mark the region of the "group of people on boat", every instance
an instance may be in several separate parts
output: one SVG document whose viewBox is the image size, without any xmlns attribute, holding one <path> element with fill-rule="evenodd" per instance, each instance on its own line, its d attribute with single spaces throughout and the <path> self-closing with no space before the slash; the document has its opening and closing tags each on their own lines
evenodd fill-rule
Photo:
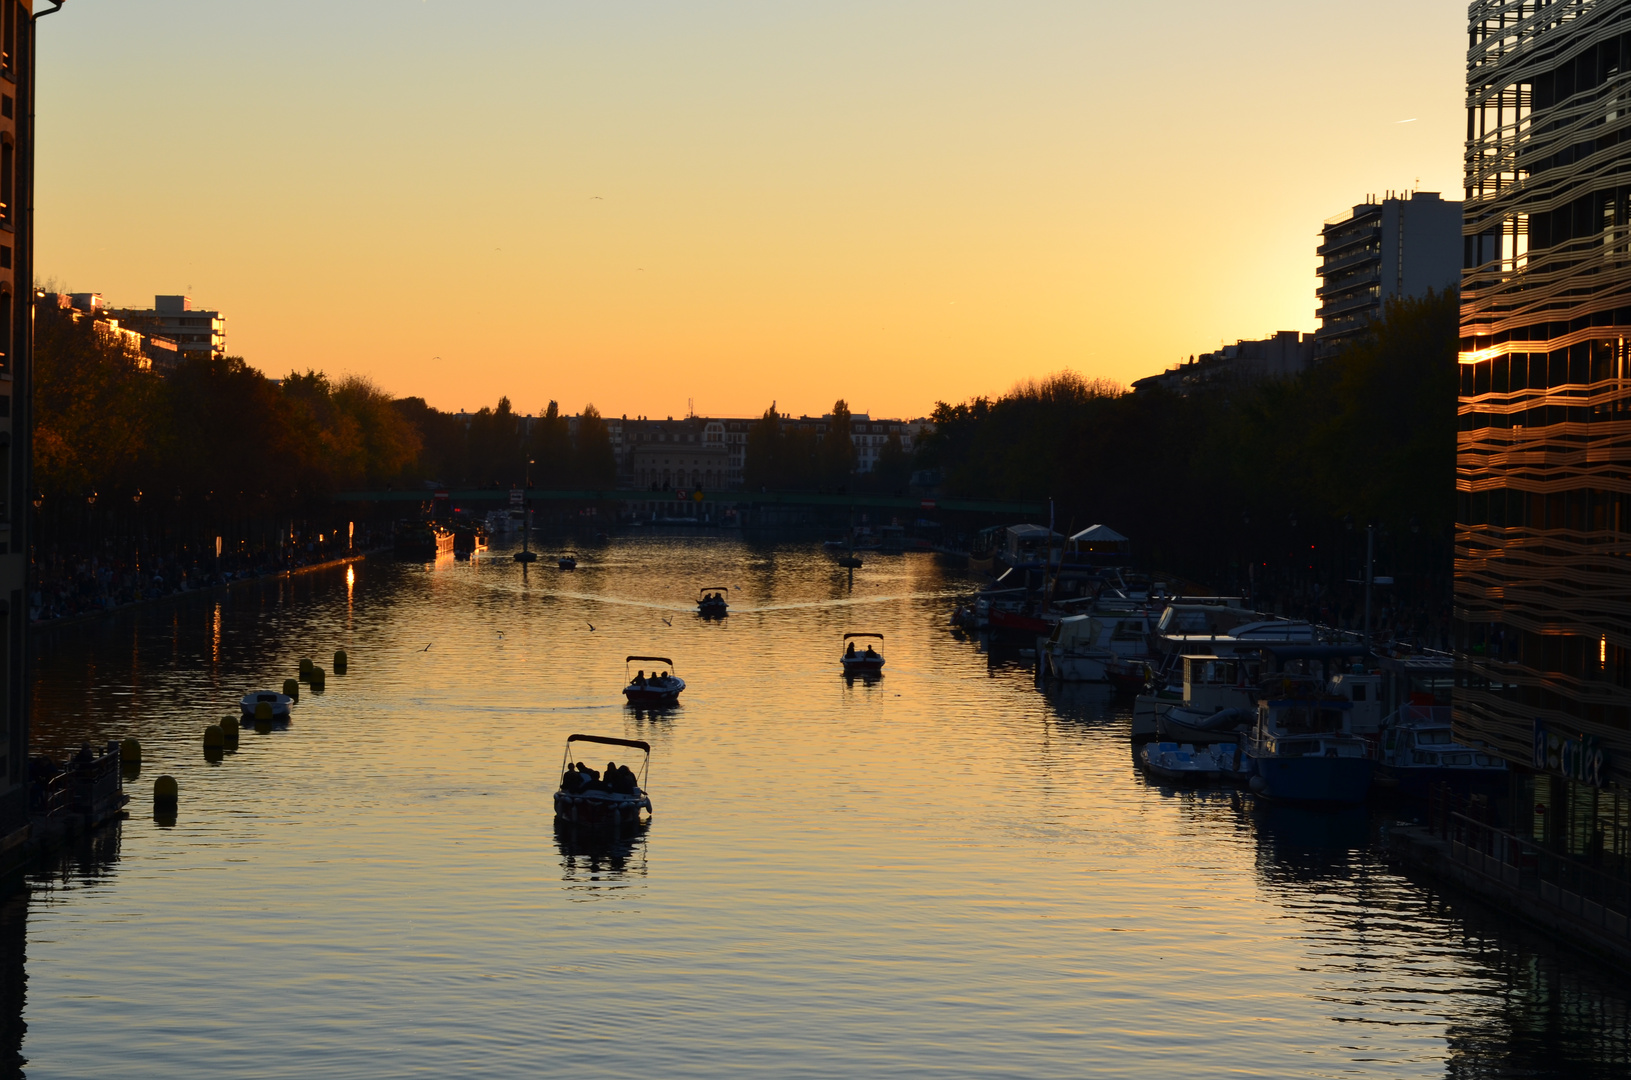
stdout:
<svg viewBox="0 0 1631 1080">
<path fill-rule="evenodd" d="M 568 768 L 563 775 L 561 785 L 563 791 L 574 794 L 592 791 L 601 791 L 615 794 L 634 795 L 639 793 L 638 781 L 635 773 L 627 767 L 608 761 L 603 774 L 582 762 L 576 763 Z"/>
<path fill-rule="evenodd" d="M 859 658 L 864 659 L 875 659 L 879 656 L 870 644 L 866 646 L 864 652 L 858 652 L 856 648 L 855 643 L 852 641 L 847 644 L 845 652 L 846 658 L 851 659 Z"/>
<path fill-rule="evenodd" d="M 670 677 L 666 670 L 659 674 L 655 672 L 648 678 L 642 669 L 637 671 L 636 675 L 631 685 L 641 688 L 653 687 L 660 688 L 669 681 Z"/>
<path fill-rule="evenodd" d="M 722 592 L 704 593 L 700 602 L 706 604 L 719 604 L 725 602 L 725 598 Z"/>
</svg>

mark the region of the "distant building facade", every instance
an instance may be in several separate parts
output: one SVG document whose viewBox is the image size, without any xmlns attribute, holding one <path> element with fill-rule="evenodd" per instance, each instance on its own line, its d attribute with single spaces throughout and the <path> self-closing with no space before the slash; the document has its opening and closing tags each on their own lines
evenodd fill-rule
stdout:
<svg viewBox="0 0 1631 1080">
<path fill-rule="evenodd" d="M 190 298 L 182 295 L 158 295 L 152 309 L 115 309 L 108 312 L 110 316 L 118 319 L 123 326 L 173 342 L 180 357 L 200 354 L 222 356 L 226 354 L 226 318 L 219 311 L 195 309 Z"/>
<path fill-rule="evenodd" d="M 1456 737 L 1498 753 L 1513 766 L 1512 830 L 1623 875 L 1631 864 L 1631 529 L 1631 394 L 1631 78 L 1631 4 L 1584 2 L 1543 18 L 1551 8 L 1476 0 L 1470 8 L 1472 47 L 1468 53 L 1465 257 L 1462 297 L 1454 608 L 1457 682 L 1453 721 Z"/>
<path fill-rule="evenodd" d="M 1384 303 L 1392 297 L 1418 297 L 1456 285 L 1460 279 L 1462 259 L 1462 203 L 1444 200 L 1435 192 L 1417 192 L 1365 202 L 1325 222 L 1316 252 L 1320 259 L 1316 315 L 1322 322 L 1315 334 L 1315 353 L 1320 359 L 1333 354 L 1345 344 L 1364 334 L 1371 323 L 1381 317 Z"/>
<path fill-rule="evenodd" d="M 1203 386 L 1230 381 L 1293 377 L 1305 371 L 1314 358 L 1315 334 L 1286 329 L 1261 340 L 1243 340 L 1210 353 L 1202 354 L 1159 374 L 1135 381 L 1132 385 L 1133 392 L 1145 392 L 1157 389 L 1184 395 Z"/>
<path fill-rule="evenodd" d="M 695 488 L 699 482 L 707 490 L 729 490 L 743 487 L 748 433 L 762 418 L 691 418 L 658 420 L 625 417 L 620 421 L 619 460 L 623 482 L 638 488 Z M 904 451 L 909 457 L 925 434 L 934 428 L 931 419 L 875 419 L 866 413 L 850 415 L 850 438 L 856 449 L 856 473 L 869 473 L 876 467 L 881 451 L 891 435 L 899 437 Z M 783 415 L 778 418 L 783 429 L 813 432 L 818 441 L 825 440 L 833 418 L 830 413 L 820 417 Z M 682 469 L 688 483 L 677 483 Z"/>
<path fill-rule="evenodd" d="M 89 293 L 57 294 L 53 296 L 41 293 L 40 299 L 48 303 L 54 299 L 56 307 L 69 311 L 76 321 L 87 318 L 94 320 L 94 328 L 99 335 L 122 346 L 132 355 L 139 358 L 141 368 L 162 373 L 172 370 L 182 354 L 174 341 L 123 325 L 119 319 L 111 317 L 101 294 Z"/>
</svg>

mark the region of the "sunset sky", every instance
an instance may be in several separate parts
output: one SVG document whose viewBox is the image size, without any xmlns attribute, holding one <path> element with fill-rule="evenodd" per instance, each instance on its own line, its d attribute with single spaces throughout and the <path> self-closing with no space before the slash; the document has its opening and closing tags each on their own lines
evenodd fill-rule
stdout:
<svg viewBox="0 0 1631 1080">
<path fill-rule="evenodd" d="M 39 25 L 38 273 L 41 280 L 139 307 L 173 291 L 227 314 L 229 348 L 273 376 L 305 367 L 360 374 L 446 409 L 475 408 L 507 393 L 520 411 L 593 403 L 613 415 L 758 414 L 775 398 L 784 411 L 822 413 L 839 397 L 876 415 L 907 415 L 1063 368 L 1126 382 L 1225 341 L 1314 326 L 1314 240 L 1321 222 L 1371 193 L 1416 187 L 1460 198 L 1465 4 L 1299 0 L 1237 4 L 1061 2 L 556 2 L 552 0 L 75 0 Z"/>
</svg>

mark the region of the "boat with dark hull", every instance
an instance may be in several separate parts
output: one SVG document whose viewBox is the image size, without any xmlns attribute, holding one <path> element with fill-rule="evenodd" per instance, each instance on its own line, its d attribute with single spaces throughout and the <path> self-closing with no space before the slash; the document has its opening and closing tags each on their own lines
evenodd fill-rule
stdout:
<svg viewBox="0 0 1631 1080">
<path fill-rule="evenodd" d="M 672 659 L 664 657 L 631 655 L 625 658 L 626 672 L 628 664 L 636 661 L 659 663 L 667 666 L 660 674 L 646 675 L 640 670 L 624 688 L 623 693 L 629 705 L 653 708 L 669 707 L 677 704 L 679 694 L 685 689 L 685 681 L 671 672 L 675 666 Z"/>
<path fill-rule="evenodd" d="M 1259 703 L 1257 722 L 1244 744 L 1254 772 L 1248 784 L 1254 793 L 1272 800 L 1321 805 L 1358 804 L 1367 799 L 1375 767 L 1369 742 L 1353 734 L 1350 720 L 1351 702 L 1330 696 L 1322 680 L 1279 678 L 1283 688 Z"/>
<path fill-rule="evenodd" d="M 850 676 L 877 676 L 881 674 L 885 661 L 882 651 L 883 634 L 873 632 L 853 632 L 844 634 L 843 647 L 840 659 L 845 675 Z M 876 639 L 877 647 L 873 646 L 869 640 L 863 650 L 858 650 L 855 646 L 855 639 Z"/>
<path fill-rule="evenodd" d="M 560 786 L 554 796 L 556 822 L 578 827 L 617 828 L 636 827 L 649 818 L 653 808 L 646 792 L 649 766 L 650 745 L 643 741 L 573 733 L 567 740 L 562 764 Z M 575 759 L 575 749 L 586 750 L 585 744 L 629 748 L 641 751 L 642 759 L 637 771 L 609 762 L 603 773 L 584 761 Z"/>
<path fill-rule="evenodd" d="M 724 586 L 704 587 L 698 591 L 697 614 L 704 618 L 722 618 L 728 614 L 729 605 L 726 597 L 730 588 Z"/>
</svg>

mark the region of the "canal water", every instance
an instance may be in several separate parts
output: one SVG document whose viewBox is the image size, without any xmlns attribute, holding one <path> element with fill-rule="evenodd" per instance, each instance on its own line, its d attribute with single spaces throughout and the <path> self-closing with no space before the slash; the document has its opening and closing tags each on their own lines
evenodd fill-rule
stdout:
<svg viewBox="0 0 1631 1080">
<path fill-rule="evenodd" d="M 1126 701 L 1036 689 L 1029 661 L 948 629 L 952 600 L 974 584 L 928 555 L 872 556 L 852 580 L 813 544 L 642 535 L 584 549 L 576 572 L 517 565 L 502 552 L 429 566 L 379 559 L 42 633 L 36 662 L 35 749 L 60 755 L 87 741 L 136 735 L 147 753 L 128 819 L 31 877 L 28 897 L 0 908 L 0 1055 L 33 1077 L 773 1076 L 778 1077 L 1601 1077 L 1624 1075 L 1631 1057 L 1631 991 L 1593 965 L 1398 872 L 1379 857 L 1373 817 L 1266 809 L 1236 792 L 1175 790 L 1146 782 L 1132 765 Z M 654 820 L 647 833 L 619 846 L 585 847 L 553 831 L 551 796 L 568 733 L 648 739 Z M 204 760 L 201 732 L 250 688 L 279 686 L 305 655 L 326 667 L 336 647 L 350 652 L 350 673 L 303 697 L 288 728 L 245 737 L 219 764 Z M 671 715 L 637 715 L 620 704 L 626 654 L 669 656 L 689 687 Z M 886 674 L 875 683 L 845 682 L 837 662 L 843 632 L 885 633 Z M 182 800 L 173 826 L 154 821 L 149 792 L 159 772 L 178 778 Z M 729 585 L 730 617 L 705 623 L 692 613 L 699 586 Z"/>
</svg>

